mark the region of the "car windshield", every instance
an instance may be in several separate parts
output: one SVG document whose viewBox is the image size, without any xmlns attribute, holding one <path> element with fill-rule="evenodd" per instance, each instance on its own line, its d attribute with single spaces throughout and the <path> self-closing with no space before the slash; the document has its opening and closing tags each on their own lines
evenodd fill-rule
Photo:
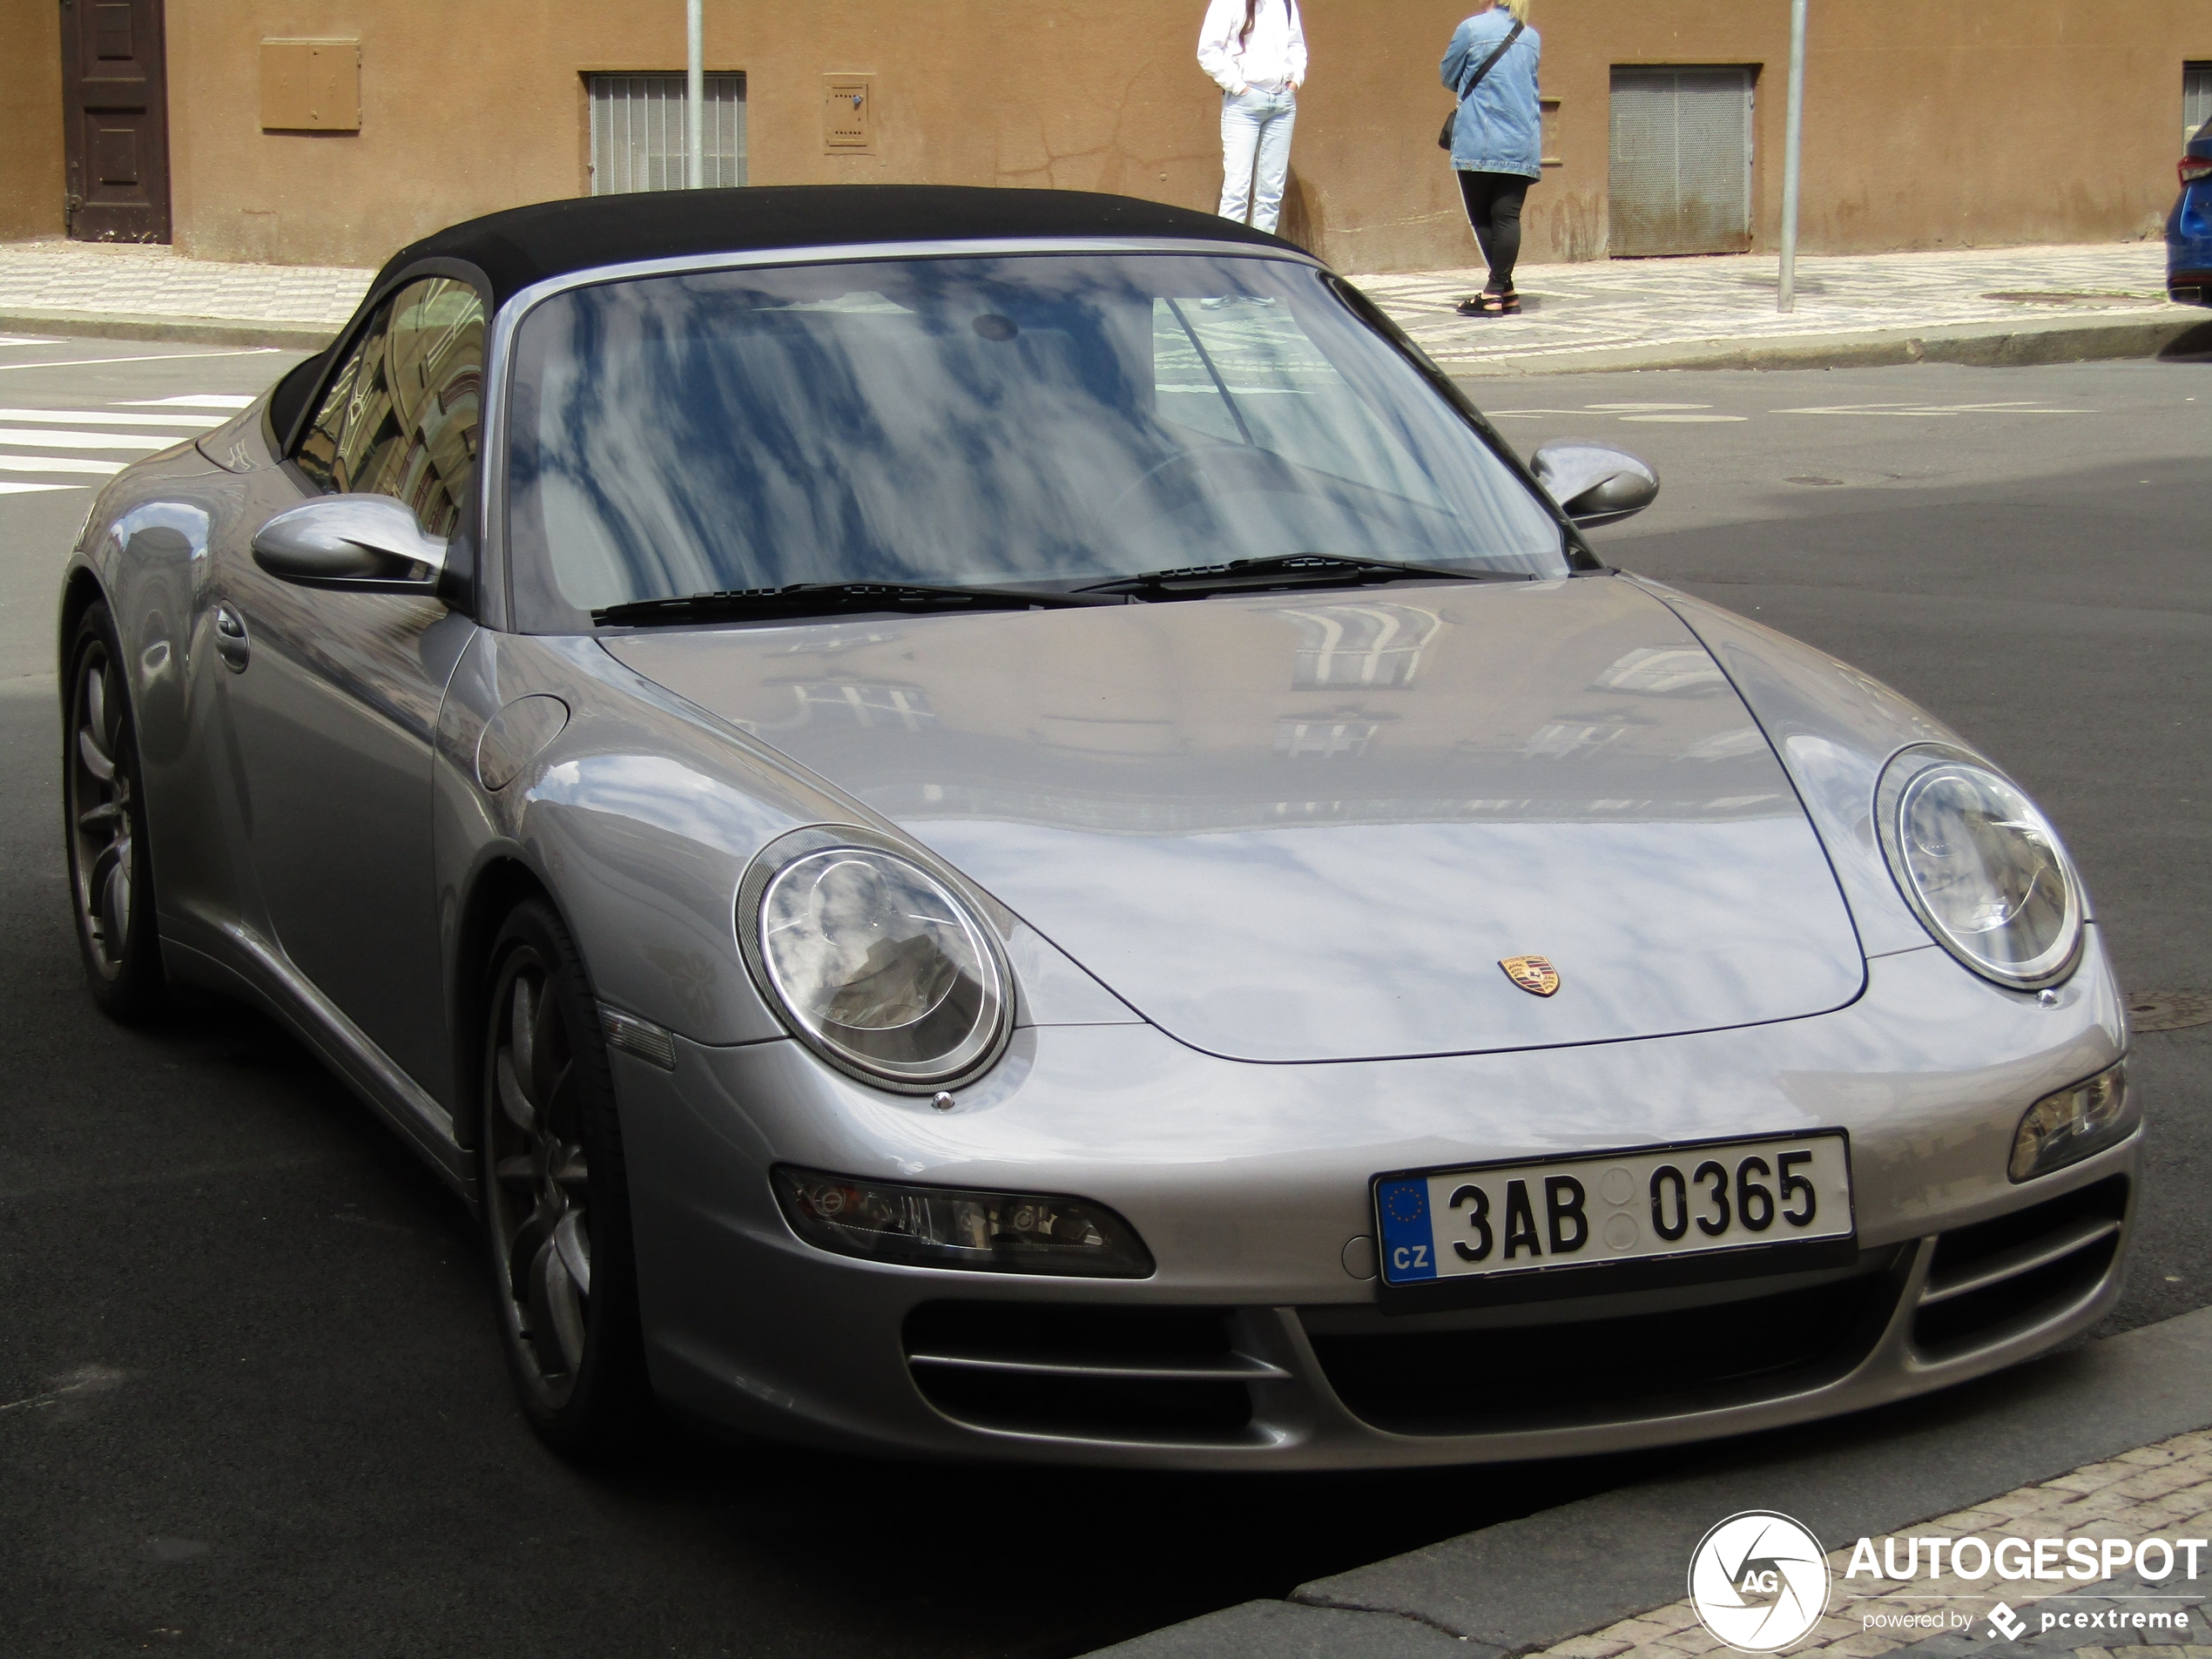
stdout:
<svg viewBox="0 0 2212 1659">
<path fill-rule="evenodd" d="M 1311 553 L 1551 577 L 1568 572 L 1561 526 L 1470 424 L 1311 266 L 1279 258 L 1158 254 L 1036 255 L 831 264 L 641 277 L 552 295 L 527 316 L 516 336 L 509 428 L 508 541 L 517 620 L 533 632 L 589 630 L 592 611 L 644 600 L 807 583 L 891 582 L 1068 589 L 1157 570 Z"/>
</svg>

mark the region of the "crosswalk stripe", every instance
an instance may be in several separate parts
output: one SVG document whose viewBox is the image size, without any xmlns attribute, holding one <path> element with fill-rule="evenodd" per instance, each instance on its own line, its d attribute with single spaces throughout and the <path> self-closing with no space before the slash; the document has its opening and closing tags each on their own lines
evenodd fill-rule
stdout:
<svg viewBox="0 0 2212 1659">
<path fill-rule="evenodd" d="M 123 462 L 73 457 L 0 455 L 0 471 L 87 474 L 110 475 L 121 471 L 127 463 Z"/>
<path fill-rule="evenodd" d="M 19 448 L 37 448 L 156 450 L 169 447 L 191 435 L 149 436 L 0 427 L 0 446 Z"/>
<path fill-rule="evenodd" d="M 0 495 L 6 495 L 87 488 L 82 484 L 36 483 L 0 481 Z"/>
<path fill-rule="evenodd" d="M 160 399 L 125 401 L 118 407 L 131 408 L 206 408 L 237 411 L 249 408 L 256 400 L 255 396 L 242 395 L 187 395 Z"/>
<path fill-rule="evenodd" d="M 186 414 L 152 415 L 76 410 L 0 408 L 0 422 L 43 422 L 62 425 L 107 425 L 145 428 L 169 428 L 203 430 L 225 424 L 223 417 Z"/>
</svg>

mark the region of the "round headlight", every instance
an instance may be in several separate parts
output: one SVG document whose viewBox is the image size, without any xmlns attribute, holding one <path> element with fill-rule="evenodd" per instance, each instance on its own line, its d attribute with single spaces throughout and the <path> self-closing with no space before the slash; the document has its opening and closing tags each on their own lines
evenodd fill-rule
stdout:
<svg viewBox="0 0 2212 1659">
<path fill-rule="evenodd" d="M 933 1090 L 974 1076 L 996 1058 L 1007 1035 L 1010 1002 L 1006 972 L 987 927 L 948 885 L 908 856 L 846 833 L 815 829 L 784 837 L 757 858 L 740 888 L 738 930 L 749 964 L 793 1032 L 833 1062 L 875 1083 L 914 1091 Z"/>
<path fill-rule="evenodd" d="M 2085 904 L 2081 883 L 2055 833 L 2033 802 L 2011 781 L 1977 759 L 1946 746 L 1928 745 L 1905 750 L 1889 762 L 1878 789 L 1877 821 L 1888 862 L 1903 894 L 1938 941 L 1973 972 L 2007 988 L 2030 989 L 2056 982 L 2072 972 L 2081 954 Z"/>
</svg>

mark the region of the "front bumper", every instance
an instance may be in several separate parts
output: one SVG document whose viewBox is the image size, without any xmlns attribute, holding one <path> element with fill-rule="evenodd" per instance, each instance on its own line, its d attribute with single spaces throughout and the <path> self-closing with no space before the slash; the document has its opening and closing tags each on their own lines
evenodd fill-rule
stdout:
<svg viewBox="0 0 2212 1659">
<path fill-rule="evenodd" d="M 1608 1451 L 1758 1429 L 1859 1409 L 1975 1376 L 2038 1353 L 2094 1322 L 2119 1294 L 2141 1136 L 2022 1187 L 2004 1174 L 2014 1128 L 2031 1101 L 2111 1064 L 2126 1043 L 2120 999 L 2094 937 L 2088 962 L 2047 1004 L 1979 982 L 1934 947 L 1873 960 L 1862 998 L 1837 1013 L 1774 1025 L 1643 1042 L 1385 1062 L 1266 1066 L 1200 1055 L 1146 1025 L 1024 1028 L 1003 1062 L 947 1112 L 858 1087 L 786 1041 L 715 1049 L 680 1042 L 673 1072 L 617 1056 L 646 1333 L 655 1388 L 673 1405 L 735 1426 L 850 1450 L 1194 1468 L 1331 1468 L 1497 1460 Z M 1859 1261 L 1819 1271 L 1453 1312 L 1385 1316 L 1367 1278 L 1368 1177 L 1379 1170 L 1834 1126 L 1850 1130 Z M 878 1265 L 813 1249 L 786 1226 L 765 1174 L 779 1161 L 907 1183 L 1080 1195 L 1109 1204 L 1136 1226 L 1159 1263 L 1143 1281 L 1050 1278 Z"/>
</svg>

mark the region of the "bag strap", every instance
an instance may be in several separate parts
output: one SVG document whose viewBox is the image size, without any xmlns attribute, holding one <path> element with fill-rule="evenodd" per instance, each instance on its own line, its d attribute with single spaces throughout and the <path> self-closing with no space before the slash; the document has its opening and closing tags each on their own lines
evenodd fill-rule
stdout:
<svg viewBox="0 0 2212 1659">
<path fill-rule="evenodd" d="M 1464 103 L 1515 42 L 1526 27 L 1525 23 L 1516 20 L 1501 44 L 1484 61 L 1460 91 L 1459 96 L 1460 101 Z"/>
</svg>

